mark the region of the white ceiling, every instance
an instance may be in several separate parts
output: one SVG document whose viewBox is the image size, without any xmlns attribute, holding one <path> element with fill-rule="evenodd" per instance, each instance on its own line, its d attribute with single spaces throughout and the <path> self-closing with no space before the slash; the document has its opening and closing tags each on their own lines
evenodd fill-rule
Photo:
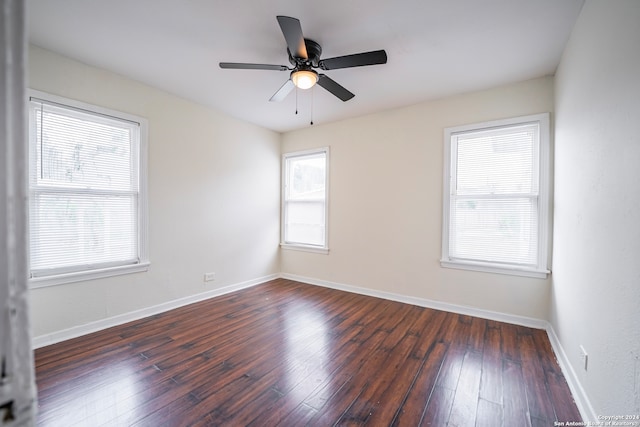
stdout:
<svg viewBox="0 0 640 427">
<path fill-rule="evenodd" d="M 312 113 L 315 124 L 333 121 L 452 95 L 553 74 L 584 0 L 321 0 L 314 1 L 288 0 L 28 0 L 30 42 L 88 64 L 109 70 L 225 112 L 232 116 L 281 132 L 308 126 Z M 298 115 L 294 115 L 296 100 L 294 91 L 280 104 L 267 101 L 289 77 L 287 72 L 255 70 L 222 70 L 218 62 L 245 62 L 289 65 L 284 38 L 276 20 L 277 14 L 300 18 L 304 36 L 321 44 L 324 58 L 380 49 L 386 49 L 388 64 L 328 71 L 324 72 L 357 96 L 345 103 L 320 87 L 298 93 Z"/>
</svg>

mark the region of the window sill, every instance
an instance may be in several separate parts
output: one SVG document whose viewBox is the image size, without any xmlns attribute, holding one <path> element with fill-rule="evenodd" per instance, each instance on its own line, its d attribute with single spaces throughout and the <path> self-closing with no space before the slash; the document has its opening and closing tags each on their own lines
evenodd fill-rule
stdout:
<svg viewBox="0 0 640 427">
<path fill-rule="evenodd" d="M 134 265 L 130 265 L 107 268 L 96 270 L 78 272 L 33 278 L 29 279 L 29 287 L 33 289 L 70 283 L 105 278 L 128 274 L 148 271 L 150 264 L 149 262 L 143 262 Z"/>
<path fill-rule="evenodd" d="M 282 249 L 291 250 L 323 254 L 329 254 L 329 249 L 327 248 L 296 244 L 285 243 L 281 243 L 280 246 Z"/>
<path fill-rule="evenodd" d="M 531 268 L 521 267 L 501 266 L 493 264 L 476 262 L 467 262 L 448 260 L 442 260 L 440 262 L 441 266 L 447 268 L 459 269 L 473 271 L 492 273 L 519 276 L 546 279 L 551 272 L 548 270 L 540 270 Z"/>
</svg>

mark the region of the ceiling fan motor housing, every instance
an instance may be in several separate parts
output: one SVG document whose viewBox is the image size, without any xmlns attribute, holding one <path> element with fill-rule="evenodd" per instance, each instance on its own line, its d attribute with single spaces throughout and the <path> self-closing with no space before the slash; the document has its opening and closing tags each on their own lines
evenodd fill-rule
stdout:
<svg viewBox="0 0 640 427">
<path fill-rule="evenodd" d="M 304 69 L 304 66 L 318 68 L 321 54 L 322 50 L 321 46 L 316 42 L 310 39 L 304 39 L 307 53 L 307 58 L 300 58 L 294 57 L 291 53 L 289 49 L 287 49 L 288 54 L 290 63 L 295 67 L 300 67 L 300 69 Z"/>
</svg>

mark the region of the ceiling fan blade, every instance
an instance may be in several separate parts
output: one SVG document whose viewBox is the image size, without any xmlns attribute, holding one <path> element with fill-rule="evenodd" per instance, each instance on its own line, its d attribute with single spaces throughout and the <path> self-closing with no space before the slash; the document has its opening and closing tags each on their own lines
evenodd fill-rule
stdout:
<svg viewBox="0 0 640 427">
<path fill-rule="evenodd" d="M 385 64 L 387 61 L 387 56 L 385 50 L 376 50 L 378 51 L 373 51 L 337 57 L 324 59 L 319 62 L 319 67 L 324 70 L 331 70 L 344 68 L 364 66 L 381 64 Z"/>
<path fill-rule="evenodd" d="M 288 94 L 293 90 L 294 86 L 294 85 L 291 79 L 288 79 L 283 85 L 269 100 L 271 102 L 279 102 L 285 99 Z"/>
<path fill-rule="evenodd" d="M 220 68 L 227 69 L 240 69 L 263 70 L 286 71 L 290 69 L 286 66 L 282 65 L 258 64 L 248 63 L 239 63 L 223 62 L 219 63 Z"/>
<path fill-rule="evenodd" d="M 320 74 L 317 84 L 319 85 L 343 101 L 347 101 L 354 97 L 355 95 L 345 88 L 324 74 Z"/>
<path fill-rule="evenodd" d="M 277 19 L 287 44 L 290 54 L 297 58 L 308 59 L 308 56 L 300 22 L 298 19 L 285 16 L 277 16 Z"/>
</svg>

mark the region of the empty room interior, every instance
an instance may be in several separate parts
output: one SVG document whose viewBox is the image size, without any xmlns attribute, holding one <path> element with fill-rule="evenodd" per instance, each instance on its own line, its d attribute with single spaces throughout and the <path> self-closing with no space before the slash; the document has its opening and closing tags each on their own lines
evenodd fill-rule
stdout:
<svg viewBox="0 0 640 427">
<path fill-rule="evenodd" d="M 489 426 L 640 425 L 640 1 L 519 0 L 260 2 L 30 0 L 26 2 L 29 220 L 29 317 L 37 395 L 37 425 L 269 425 L 484 425 Z"/>
</svg>

